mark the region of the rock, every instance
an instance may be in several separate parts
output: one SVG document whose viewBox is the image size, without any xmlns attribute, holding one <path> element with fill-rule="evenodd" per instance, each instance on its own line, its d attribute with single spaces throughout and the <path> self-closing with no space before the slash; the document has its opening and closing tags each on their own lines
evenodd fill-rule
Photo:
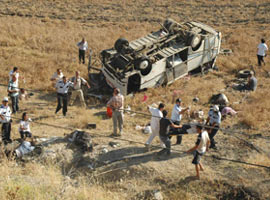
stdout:
<svg viewBox="0 0 270 200">
<path fill-rule="evenodd" d="M 108 149 L 104 148 L 102 149 L 102 153 L 108 153 L 109 152 Z"/>
<path fill-rule="evenodd" d="M 198 97 L 194 97 L 196 98 L 193 98 L 193 102 L 195 102 L 195 103 L 199 102 L 199 98 Z"/>
<path fill-rule="evenodd" d="M 91 124 L 90 122 L 87 126 L 87 129 L 96 129 L 96 124 Z"/>
<path fill-rule="evenodd" d="M 154 191 L 154 199 L 157 200 L 163 200 L 163 197 L 161 192 L 159 191 Z"/>
<path fill-rule="evenodd" d="M 109 142 L 109 145 L 114 148 L 118 147 L 119 145 L 120 147 L 120 144 L 115 142 Z"/>
</svg>

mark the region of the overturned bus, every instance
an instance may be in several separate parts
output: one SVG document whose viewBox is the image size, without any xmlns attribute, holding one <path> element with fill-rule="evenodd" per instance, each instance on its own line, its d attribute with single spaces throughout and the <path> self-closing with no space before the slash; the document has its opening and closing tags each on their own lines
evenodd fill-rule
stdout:
<svg viewBox="0 0 270 200">
<path fill-rule="evenodd" d="M 145 36 L 130 42 L 121 38 L 116 41 L 113 48 L 101 51 L 101 57 L 102 65 L 101 72 L 104 77 L 104 79 L 111 88 L 118 87 L 123 95 L 125 95 L 145 89 L 159 86 L 169 84 L 188 74 L 190 72 L 197 69 L 204 70 L 213 67 L 220 50 L 221 40 L 221 33 L 206 25 L 201 23 L 195 22 L 178 23 L 171 19 L 167 19 L 158 31 L 152 32 Z"/>
</svg>

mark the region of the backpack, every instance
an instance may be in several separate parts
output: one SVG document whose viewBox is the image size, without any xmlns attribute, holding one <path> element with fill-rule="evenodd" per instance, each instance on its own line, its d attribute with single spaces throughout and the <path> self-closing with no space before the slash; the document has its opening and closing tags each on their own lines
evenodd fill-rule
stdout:
<svg viewBox="0 0 270 200">
<path fill-rule="evenodd" d="M 75 138 L 74 139 L 74 144 L 80 147 L 80 148 L 83 152 L 87 152 L 87 151 L 91 152 L 93 150 L 93 146 L 91 137 L 89 133 L 82 131 L 76 131 L 72 134 L 76 134 Z"/>
</svg>

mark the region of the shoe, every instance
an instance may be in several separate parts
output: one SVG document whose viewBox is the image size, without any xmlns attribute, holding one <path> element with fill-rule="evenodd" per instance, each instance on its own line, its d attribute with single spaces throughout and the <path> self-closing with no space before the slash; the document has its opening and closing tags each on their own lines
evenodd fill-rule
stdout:
<svg viewBox="0 0 270 200">
<path fill-rule="evenodd" d="M 117 134 L 112 133 L 110 136 L 111 137 L 117 137 Z"/>
</svg>

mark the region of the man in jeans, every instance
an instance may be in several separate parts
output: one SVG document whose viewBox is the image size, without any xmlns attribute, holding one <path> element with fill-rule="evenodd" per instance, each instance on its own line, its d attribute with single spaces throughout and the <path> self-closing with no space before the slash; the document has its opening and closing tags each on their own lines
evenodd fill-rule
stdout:
<svg viewBox="0 0 270 200">
<path fill-rule="evenodd" d="M 81 77 L 80 76 L 80 72 L 78 71 L 77 70 L 75 76 L 70 79 L 73 84 L 74 84 L 73 87 L 74 90 L 72 92 L 70 105 L 72 106 L 74 103 L 77 97 L 78 96 L 79 96 L 81 104 L 83 104 L 84 107 L 86 107 L 86 106 L 83 93 L 82 88 L 82 84 L 86 85 L 89 89 L 90 87 L 86 80 Z"/>
<path fill-rule="evenodd" d="M 57 112 L 63 108 L 63 110 L 62 111 L 64 116 L 66 116 L 67 110 L 67 100 L 69 87 L 73 85 L 73 83 L 69 81 L 66 80 L 68 79 L 64 76 L 62 80 L 61 80 L 56 84 L 57 92 L 57 96 L 58 104 L 56 109 L 55 114 L 57 114 Z"/>
<path fill-rule="evenodd" d="M 171 142 L 168 133 L 168 127 L 170 126 L 176 129 L 176 128 L 180 128 L 183 126 L 179 125 L 176 125 L 170 120 L 166 118 L 167 114 L 167 111 L 165 110 L 162 111 L 163 115 L 163 118 L 160 119 L 160 123 L 159 136 L 161 141 L 165 144 L 166 148 L 163 148 L 159 153 L 158 151 L 158 155 L 163 155 L 161 154 L 166 153 L 168 155 L 170 155 L 171 151 Z"/>
<path fill-rule="evenodd" d="M 10 98 L 11 96 L 12 106 L 12 111 L 14 115 L 19 109 L 18 102 L 19 104 L 19 90 L 17 82 L 17 79 L 15 75 L 13 75 L 11 80 L 8 85 L 8 91 Z"/>
<path fill-rule="evenodd" d="M 4 143 L 5 144 L 10 143 L 13 141 L 10 139 L 11 127 L 11 111 L 8 105 L 8 97 L 5 97 L 2 102 L 2 104 L 0 108 L 0 121 L 2 124 L 2 140 Z"/>
<path fill-rule="evenodd" d="M 121 136 L 123 129 L 123 113 L 124 103 L 124 99 L 123 95 L 120 94 L 120 92 L 119 88 L 115 88 L 113 93 L 113 97 L 111 98 L 107 104 L 107 106 L 111 107 L 113 111 L 112 115 L 113 125 L 113 136 L 117 136 L 117 126 L 119 129 L 119 135 Z"/>
</svg>

